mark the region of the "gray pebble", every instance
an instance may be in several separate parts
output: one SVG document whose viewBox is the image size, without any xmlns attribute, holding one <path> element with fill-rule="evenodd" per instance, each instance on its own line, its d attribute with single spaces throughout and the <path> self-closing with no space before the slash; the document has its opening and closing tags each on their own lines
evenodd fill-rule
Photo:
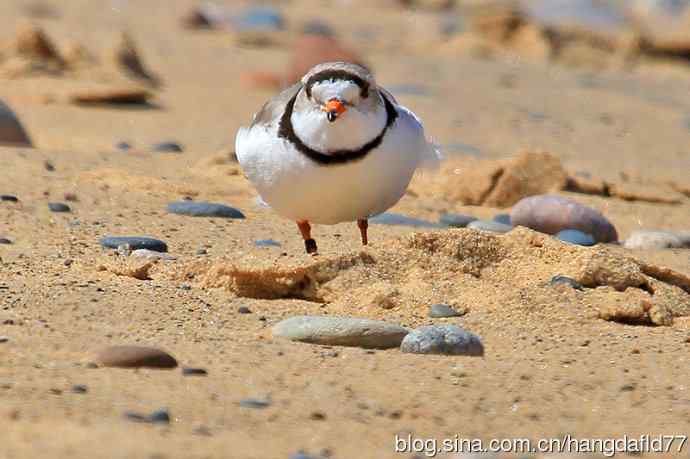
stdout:
<svg viewBox="0 0 690 459">
<path fill-rule="evenodd" d="M 249 308 L 245 306 L 242 306 L 238 308 L 238 313 L 243 314 L 249 314 L 252 312 Z"/>
<path fill-rule="evenodd" d="M 269 407 L 272 401 L 263 399 L 248 398 L 240 401 L 239 404 L 242 407 L 246 408 L 259 409 L 263 409 Z"/>
<path fill-rule="evenodd" d="M 208 253 L 206 249 L 202 248 L 196 251 L 196 255 L 206 255 Z"/>
<path fill-rule="evenodd" d="M 462 228 L 465 227 L 470 223 L 477 220 L 477 218 L 469 215 L 449 213 L 447 213 L 440 216 L 439 223 L 450 227 Z"/>
<path fill-rule="evenodd" d="M 167 206 L 167 211 L 171 213 L 182 215 L 198 217 L 211 217 L 224 218 L 243 219 L 245 218 L 244 214 L 235 208 L 220 204 L 206 202 L 184 201 L 177 202 L 171 203 Z"/>
<path fill-rule="evenodd" d="M 499 213 L 501 214 L 497 214 L 493 217 L 493 221 L 501 223 L 508 225 L 511 225 L 511 222 L 510 215 L 506 213 Z"/>
<path fill-rule="evenodd" d="M 15 203 L 19 201 L 17 197 L 12 195 L 0 195 L 0 201 L 7 202 L 15 202 Z"/>
<path fill-rule="evenodd" d="M 433 325 L 431 326 L 424 326 L 411 331 L 403 340 L 400 348 L 403 353 L 430 354 L 483 356 L 484 350 L 482 343 L 479 337 L 455 325 Z"/>
<path fill-rule="evenodd" d="M 128 244 L 132 250 L 146 249 L 161 252 L 167 252 L 167 245 L 162 241 L 153 238 L 133 236 L 108 236 L 99 240 L 99 242 L 103 247 L 115 249 L 124 244 Z"/>
<path fill-rule="evenodd" d="M 510 225 L 507 225 L 499 222 L 486 220 L 477 220 L 468 224 L 467 228 L 483 231 L 495 233 L 506 233 L 512 230 L 514 228 Z"/>
<path fill-rule="evenodd" d="M 623 245 L 628 249 L 648 249 L 646 250 L 673 248 L 680 248 L 684 247 L 684 241 L 674 233 L 666 231 L 652 230 L 636 230 L 625 241 Z"/>
<path fill-rule="evenodd" d="M 186 367 L 182 369 L 182 374 L 185 376 L 207 376 L 208 374 L 207 370 L 202 368 L 198 368 Z"/>
<path fill-rule="evenodd" d="M 2 237 L 0 237 L 0 244 L 5 244 L 7 245 L 12 244 L 12 241 L 9 239 Z"/>
<path fill-rule="evenodd" d="M 50 202 L 52 203 L 48 203 L 48 205 L 49 209 L 53 212 L 69 212 L 72 210 L 71 209 L 67 204 L 55 202 Z"/>
<path fill-rule="evenodd" d="M 276 8 L 269 6 L 253 6 L 244 10 L 239 16 L 235 18 L 234 25 L 237 29 L 245 32 L 254 31 L 261 31 L 266 32 L 282 30 L 285 26 L 283 17 L 280 12 Z"/>
<path fill-rule="evenodd" d="M 369 218 L 369 223 L 375 224 L 416 227 L 419 228 L 442 228 L 446 226 L 444 225 L 410 217 L 401 214 L 391 213 L 383 213 Z"/>
<path fill-rule="evenodd" d="M 179 143 L 175 142 L 160 142 L 152 145 L 151 150 L 158 153 L 180 153 L 184 151 L 183 147 Z"/>
<path fill-rule="evenodd" d="M 274 336 L 307 343 L 330 345 L 353 346 L 367 348 L 390 348 L 399 346 L 402 340 L 409 330 L 399 326 L 381 321 L 346 317 L 328 316 L 296 316 L 282 321 L 275 325 L 272 330 Z"/>
<path fill-rule="evenodd" d="M 272 239 L 264 239 L 262 240 L 258 240 L 254 241 L 254 244 L 259 247 L 280 247 L 281 245 L 280 243 Z"/>
<path fill-rule="evenodd" d="M 583 246 L 592 246 L 596 244 L 595 239 L 591 235 L 578 230 L 570 229 L 566 229 L 559 232 L 555 235 L 558 240 L 572 244 Z"/>
<path fill-rule="evenodd" d="M 584 287 L 578 282 L 571 278 L 564 276 L 556 275 L 549 281 L 549 285 L 553 286 L 558 285 L 567 285 L 577 290 L 584 290 Z"/>
<path fill-rule="evenodd" d="M 88 388 L 86 385 L 82 384 L 78 384 L 73 386 L 72 385 L 71 392 L 79 394 L 83 394 L 88 392 Z"/>
<path fill-rule="evenodd" d="M 546 234 L 555 234 L 565 229 L 575 229 L 583 232 L 592 235 L 597 242 L 615 242 L 619 238 L 616 229 L 603 215 L 596 210 L 564 197 L 555 195 L 538 195 L 525 198 L 519 201 L 511 210 L 511 223 L 516 226 L 524 226 Z"/>
<path fill-rule="evenodd" d="M 455 317 L 463 315 L 448 305 L 446 304 L 435 304 L 430 307 L 428 316 L 432 318 L 438 318 Z"/>
<path fill-rule="evenodd" d="M 115 147 L 116 149 L 124 152 L 128 151 L 132 149 L 132 145 L 130 143 L 123 141 L 119 142 L 115 145 Z"/>
<path fill-rule="evenodd" d="M 162 424 L 170 424 L 170 417 L 169 413 L 167 409 L 160 409 L 148 415 L 130 411 L 125 413 L 126 418 L 131 421 L 143 423 Z"/>
</svg>

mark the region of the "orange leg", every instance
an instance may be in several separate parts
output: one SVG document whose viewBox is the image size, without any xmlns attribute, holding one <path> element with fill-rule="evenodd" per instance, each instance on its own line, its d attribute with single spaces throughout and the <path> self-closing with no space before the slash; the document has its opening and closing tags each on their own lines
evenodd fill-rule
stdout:
<svg viewBox="0 0 690 459">
<path fill-rule="evenodd" d="M 361 219 L 357 221 L 358 226 L 360 230 L 362 243 L 364 245 L 368 245 L 368 237 L 367 233 L 368 227 L 368 220 L 366 219 Z"/>
<path fill-rule="evenodd" d="M 304 241 L 305 245 L 306 252 L 309 254 L 317 254 L 317 247 L 316 242 L 311 236 L 311 227 L 308 221 L 302 220 L 297 222 L 297 224 Z"/>
</svg>

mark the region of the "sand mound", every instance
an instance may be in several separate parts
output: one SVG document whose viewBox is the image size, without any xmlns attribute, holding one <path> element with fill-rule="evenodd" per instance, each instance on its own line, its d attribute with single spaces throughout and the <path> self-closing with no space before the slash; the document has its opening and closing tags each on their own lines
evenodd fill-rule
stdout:
<svg viewBox="0 0 690 459">
<path fill-rule="evenodd" d="M 363 315 L 385 317 L 388 310 L 395 309 L 418 315 L 435 302 L 448 302 L 477 311 L 520 311 L 527 314 L 562 308 L 553 316 L 562 315 L 563 293 L 567 293 L 568 309 L 578 309 L 590 316 L 625 322 L 667 325 L 676 316 L 690 315 L 690 278 L 665 268 L 651 266 L 619 254 L 614 249 L 603 246 L 585 248 L 562 243 L 548 236 L 523 228 L 517 228 L 506 235 L 497 235 L 465 229 L 428 233 L 418 233 L 385 242 L 381 246 L 357 253 L 297 261 L 268 261 L 254 256 L 232 262 L 225 260 L 196 262 L 171 266 L 162 274 L 172 279 L 189 281 L 202 288 L 224 288 L 241 297 L 270 299 L 293 298 L 329 303 L 329 311 L 360 305 Z M 586 288 L 582 291 L 562 291 L 562 287 L 549 285 L 549 280 L 557 275 L 570 277 Z"/>
</svg>

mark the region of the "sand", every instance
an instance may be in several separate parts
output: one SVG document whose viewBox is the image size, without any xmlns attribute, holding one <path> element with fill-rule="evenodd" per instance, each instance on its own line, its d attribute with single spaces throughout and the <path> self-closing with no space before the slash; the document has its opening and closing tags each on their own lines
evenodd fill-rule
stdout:
<svg viewBox="0 0 690 459">
<path fill-rule="evenodd" d="M 98 57 L 108 55 L 127 30 L 147 70 L 161 81 L 157 89 L 122 73 L 107 60 L 58 75 L 42 73 L 0 78 L 0 98 L 11 106 L 35 143 L 33 149 L 0 147 L 0 194 L 16 194 L 20 203 L 0 202 L 0 235 L 14 242 L 0 247 L 0 335 L 9 339 L 0 345 L 0 457 L 286 458 L 300 450 L 335 458 L 412 458 L 394 451 L 395 434 L 429 438 L 543 438 L 570 434 L 579 438 L 650 434 L 687 434 L 690 411 L 690 249 L 629 251 L 619 246 L 573 247 L 522 227 L 500 236 L 463 229 L 423 230 L 400 226 L 370 226 L 370 246 L 362 249 L 355 223 L 314 227 L 321 255 L 307 256 L 294 224 L 257 205 L 255 192 L 231 157 L 235 133 L 273 92 L 246 85 L 244 72 L 282 72 L 290 58 L 289 44 L 238 48 L 231 33 L 182 29 L 180 21 L 194 1 L 105 2 L 76 0 L 54 4 L 58 17 L 33 19 L 58 46 L 77 41 Z M 305 0 L 278 4 L 288 20 L 288 42 L 306 19 L 322 17 L 373 66 L 379 80 L 424 120 L 428 133 L 444 148 L 448 159 L 439 173 L 422 172 L 393 211 L 435 222 L 443 212 L 463 212 L 485 219 L 508 210 L 515 200 L 503 190 L 468 204 L 466 190 L 487 196 L 486 174 L 519 160 L 520 151 L 549 152 L 551 179 L 542 176 L 544 187 L 599 210 L 614 223 L 622 240 L 639 228 L 690 230 L 689 66 L 648 60 L 632 69 L 573 67 L 506 52 L 489 59 L 441 48 L 437 12 L 406 10 L 383 3 L 348 11 L 348 19 L 329 20 L 328 4 Z M 285 318 L 307 314 L 343 315 L 382 320 L 412 328 L 435 323 L 455 323 L 482 337 L 485 357 L 417 356 L 398 352 L 299 344 L 271 337 L 270 327 Z M 183 376 L 180 370 L 90 368 L 100 348 L 128 344 L 155 346 L 169 351 L 183 366 L 206 368 L 208 377 Z M 144 235 L 164 239 L 176 261 L 124 259 L 100 247 L 97 239 L 109 235 Z M 154 93 L 150 107 L 76 106 L 67 97 L 75 91 L 132 86 Z M 224 203 L 242 210 L 244 221 L 168 215 L 166 204 L 185 198 Z M 0 40 L 12 41 L 17 25 L 27 18 L 26 2 L 12 0 L 0 3 Z M 130 422 L 125 411 L 148 412 L 169 408 L 171 423 L 163 426 Z M 459 318 L 428 319 L 428 306 L 441 301 L 467 313 Z M 585 193 L 568 188 L 568 177 L 588 178 L 613 193 Z M 151 144 L 173 140 L 184 145 L 184 153 L 151 153 Z M 554 275 L 569 276 L 584 285 L 584 290 L 547 285 Z M 66 202 L 65 193 L 75 194 L 70 213 L 50 213 L 47 202 Z M 238 405 L 246 397 L 272 400 L 268 409 L 249 409 Z M 279 240 L 281 247 L 256 247 L 255 239 Z M 125 153 L 114 147 L 123 140 L 135 147 Z M 86 393 L 71 392 L 77 383 L 89 387 Z M 412 84 L 425 90 L 395 92 Z"/>
</svg>

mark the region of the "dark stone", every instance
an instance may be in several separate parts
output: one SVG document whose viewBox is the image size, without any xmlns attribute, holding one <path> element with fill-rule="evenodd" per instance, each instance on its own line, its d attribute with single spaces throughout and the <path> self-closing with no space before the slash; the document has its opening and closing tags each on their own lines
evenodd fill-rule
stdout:
<svg viewBox="0 0 690 459">
<path fill-rule="evenodd" d="M 130 368 L 141 368 L 139 367 L 165 369 L 177 367 L 178 363 L 173 356 L 162 350 L 152 347 L 128 345 L 122 346 L 111 346 L 100 351 L 96 359 L 101 365 L 107 367 Z"/>
<path fill-rule="evenodd" d="M 477 218 L 469 215 L 449 213 L 440 216 L 439 223 L 446 226 L 460 228 L 466 227 L 471 222 L 478 220 Z"/>
<path fill-rule="evenodd" d="M 382 213 L 369 219 L 369 223 L 373 224 L 377 224 L 401 226 L 408 226 L 420 228 L 444 228 L 445 226 L 438 223 L 434 223 L 423 220 L 410 217 L 401 214 L 391 213 Z"/>
<path fill-rule="evenodd" d="M 319 20 L 309 20 L 302 28 L 302 33 L 309 35 L 315 35 L 327 37 L 335 37 L 335 32 L 331 26 Z"/>
<path fill-rule="evenodd" d="M 152 145 L 151 150 L 158 153 L 180 153 L 184 151 L 183 147 L 179 143 L 175 142 L 160 142 Z"/>
<path fill-rule="evenodd" d="M 51 202 L 52 203 L 48 203 L 48 205 L 49 209 L 53 212 L 70 212 L 71 208 L 67 205 L 63 203 Z"/>
<path fill-rule="evenodd" d="M 245 218 L 244 214 L 235 208 L 220 204 L 204 202 L 186 201 L 181 201 L 177 202 L 171 203 L 167 206 L 167 211 L 171 213 L 182 215 L 198 217 L 211 217 L 224 218 L 243 219 Z"/>
<path fill-rule="evenodd" d="M 18 202 L 18 198 L 16 196 L 10 195 L 0 195 L 0 201 L 7 202 Z"/>
<path fill-rule="evenodd" d="M 431 326 L 424 326 L 411 331 L 403 340 L 400 348 L 402 352 L 407 353 L 481 356 L 484 356 L 484 349 L 481 341 L 479 337 L 455 325 L 433 325 Z"/>
<path fill-rule="evenodd" d="M 122 142 L 118 142 L 115 146 L 116 149 L 124 152 L 128 151 L 132 149 L 132 145 L 130 143 L 123 141 Z"/>
<path fill-rule="evenodd" d="M 501 213 L 494 216 L 493 221 L 501 223 L 507 225 L 512 225 L 511 222 L 510 215 L 505 213 Z"/>
<path fill-rule="evenodd" d="M 579 283 L 573 279 L 565 276 L 556 275 L 549 281 L 549 285 L 553 286 L 561 284 L 570 286 L 574 289 L 579 290 L 584 290 L 584 287 Z"/>
<path fill-rule="evenodd" d="M 263 409 L 268 407 L 272 404 L 269 400 L 265 400 L 250 398 L 240 400 L 239 405 L 242 407 L 246 408 L 259 409 Z"/>
<path fill-rule="evenodd" d="M 52 172 L 55 171 L 55 167 L 53 163 L 47 160 L 44 163 L 44 167 L 46 171 Z"/>
<path fill-rule="evenodd" d="M 245 306 L 242 306 L 238 308 L 238 312 L 241 314 L 249 314 L 252 312 L 249 308 Z"/>
<path fill-rule="evenodd" d="M 128 244 L 131 250 L 145 249 L 160 252 L 167 252 L 168 249 L 166 244 L 162 241 L 153 238 L 133 236 L 121 236 L 117 237 L 113 236 L 103 237 L 99 242 L 101 246 L 108 248 L 115 249 L 122 245 Z"/>
<path fill-rule="evenodd" d="M 135 412 L 127 411 L 124 416 L 129 420 L 135 422 L 145 423 L 149 423 L 170 424 L 170 418 L 169 413 L 167 409 L 161 409 L 154 412 L 150 414 L 143 414 Z"/>
<path fill-rule="evenodd" d="M 0 244 L 12 244 L 12 241 L 6 238 L 2 237 L 0 237 Z"/>
<path fill-rule="evenodd" d="M 185 376 L 207 376 L 208 374 L 207 370 L 202 368 L 198 368 L 186 367 L 182 369 L 182 374 Z"/>
<path fill-rule="evenodd" d="M 259 247 L 280 247 L 281 245 L 280 243 L 272 239 L 264 239 L 262 240 L 258 240 L 254 241 L 254 244 Z"/>
<path fill-rule="evenodd" d="M 88 392 L 88 388 L 86 385 L 82 384 L 77 384 L 72 387 L 71 390 L 73 393 L 82 394 L 86 393 Z"/>
<path fill-rule="evenodd" d="M 556 238 L 564 242 L 582 246 L 592 246 L 597 243 L 591 235 L 578 230 L 571 229 L 563 230 L 556 234 Z"/>
<path fill-rule="evenodd" d="M 455 317 L 463 315 L 448 305 L 444 304 L 435 304 L 430 307 L 429 313 L 429 317 L 434 318 L 440 318 Z"/>
</svg>

